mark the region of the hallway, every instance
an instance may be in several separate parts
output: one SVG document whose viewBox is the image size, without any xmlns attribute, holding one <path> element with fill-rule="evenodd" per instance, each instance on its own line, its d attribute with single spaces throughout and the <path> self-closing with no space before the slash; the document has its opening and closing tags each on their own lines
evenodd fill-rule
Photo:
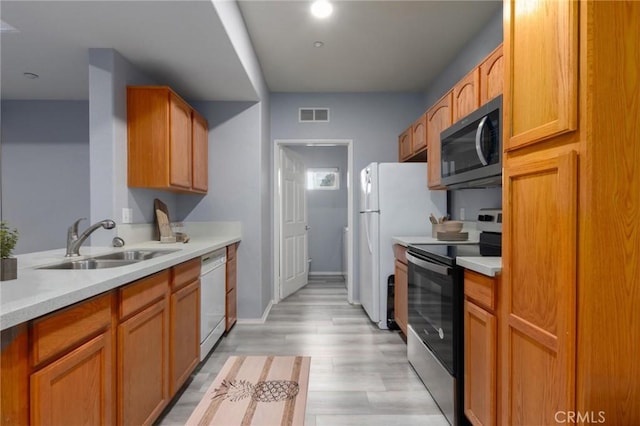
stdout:
<svg viewBox="0 0 640 426">
<path fill-rule="evenodd" d="M 193 374 L 191 382 L 178 400 L 159 421 L 160 425 L 183 425 L 229 356 L 238 354 L 253 355 L 304 355 L 312 357 L 305 426 L 376 426 L 449 425 L 407 361 L 405 344 L 397 332 L 380 330 L 371 323 L 360 306 L 349 305 L 346 301 L 346 290 L 343 277 L 313 276 L 305 287 L 273 307 L 265 323 L 256 325 L 238 324 L 224 337 L 204 364 Z"/>
</svg>

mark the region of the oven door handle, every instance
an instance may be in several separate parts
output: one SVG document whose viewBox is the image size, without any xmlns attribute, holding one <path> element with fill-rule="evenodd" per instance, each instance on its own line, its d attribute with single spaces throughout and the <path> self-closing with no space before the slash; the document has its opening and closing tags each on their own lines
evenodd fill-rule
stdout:
<svg viewBox="0 0 640 426">
<path fill-rule="evenodd" d="M 407 252 L 406 257 L 408 261 L 420 267 L 442 275 L 450 275 L 452 268 L 445 266 L 440 265 L 420 259 L 408 253 Z"/>
</svg>

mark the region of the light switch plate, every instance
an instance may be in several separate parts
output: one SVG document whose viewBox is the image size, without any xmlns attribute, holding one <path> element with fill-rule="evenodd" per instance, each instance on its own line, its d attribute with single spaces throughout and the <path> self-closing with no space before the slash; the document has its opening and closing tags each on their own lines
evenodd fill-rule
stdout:
<svg viewBox="0 0 640 426">
<path fill-rule="evenodd" d="M 130 208 L 123 208 L 122 211 L 122 223 L 124 224 L 128 224 L 132 223 L 132 209 Z"/>
</svg>

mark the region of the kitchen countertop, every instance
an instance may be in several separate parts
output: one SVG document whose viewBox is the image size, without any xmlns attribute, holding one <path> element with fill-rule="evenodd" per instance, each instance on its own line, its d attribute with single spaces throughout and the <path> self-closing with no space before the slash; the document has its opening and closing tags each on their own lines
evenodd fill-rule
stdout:
<svg viewBox="0 0 640 426">
<path fill-rule="evenodd" d="M 485 275 L 493 277 L 502 271 L 502 257 L 456 257 L 456 263 L 465 268 L 479 273 Z"/>
<path fill-rule="evenodd" d="M 406 247 L 409 245 L 422 244 L 479 244 L 478 234 L 477 232 L 469 231 L 469 239 L 466 241 L 447 241 L 439 240 L 430 236 L 396 236 L 392 237 L 393 243 L 395 244 L 399 244 Z"/>
<path fill-rule="evenodd" d="M 85 258 L 119 251 L 143 249 L 161 250 L 178 249 L 179 251 L 121 267 L 92 270 L 51 270 L 34 268 L 56 264 L 70 260 L 64 257 L 65 249 L 59 249 L 33 253 L 18 256 L 18 279 L 0 282 L 0 329 L 3 330 L 81 301 L 210 252 L 241 240 L 240 230 L 220 236 L 192 237 L 189 243 L 163 243 L 152 241 L 130 245 L 117 249 L 109 247 L 81 247 L 82 256 L 72 260 L 80 260 Z"/>
</svg>

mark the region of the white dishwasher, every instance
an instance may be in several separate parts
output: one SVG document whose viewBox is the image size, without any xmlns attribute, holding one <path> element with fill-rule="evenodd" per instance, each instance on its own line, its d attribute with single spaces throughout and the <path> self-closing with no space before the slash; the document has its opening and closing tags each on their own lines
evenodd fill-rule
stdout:
<svg viewBox="0 0 640 426">
<path fill-rule="evenodd" d="M 201 336 L 200 361 L 204 360 L 224 332 L 225 326 L 226 274 L 226 247 L 202 256 L 201 273 L 200 279 L 201 283 L 201 313 Z"/>
</svg>

